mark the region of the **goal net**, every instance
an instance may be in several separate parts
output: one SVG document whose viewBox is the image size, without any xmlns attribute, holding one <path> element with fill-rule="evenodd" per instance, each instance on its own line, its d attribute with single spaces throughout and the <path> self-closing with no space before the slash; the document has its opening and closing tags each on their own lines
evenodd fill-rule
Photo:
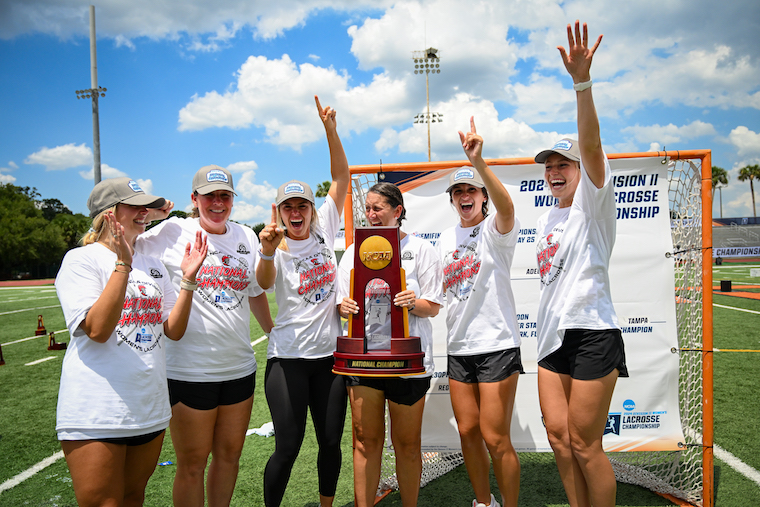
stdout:
<svg viewBox="0 0 760 507">
<path fill-rule="evenodd" d="M 669 248 L 661 254 L 672 263 L 672 276 L 676 285 L 668 292 L 674 307 L 675 323 L 669 332 L 672 343 L 667 352 L 672 355 L 674 386 L 673 416 L 677 414 L 678 436 L 668 444 L 656 444 L 658 436 L 648 437 L 649 445 L 630 444 L 608 445 L 605 439 L 605 449 L 623 450 L 631 452 L 607 452 L 618 481 L 640 485 L 661 494 L 700 506 L 712 506 L 712 412 L 704 407 L 712 407 L 712 313 L 710 151 L 700 151 L 620 154 L 609 154 L 614 176 L 617 168 L 631 168 L 640 160 L 659 164 L 663 181 L 657 182 L 654 176 L 639 176 L 637 181 L 659 186 L 663 213 L 670 224 Z M 430 181 L 447 179 L 451 169 L 467 164 L 461 161 L 440 162 L 351 167 L 352 186 L 346 202 L 346 244 L 352 243 L 353 227 L 366 225 L 364 203 L 367 190 L 380 180 L 398 184 L 406 198 Z M 456 445 L 425 444 L 425 432 L 423 428 L 423 461 L 422 486 L 462 464 L 463 458 Z M 541 180 L 543 171 L 528 158 L 488 160 L 495 173 L 498 166 L 524 166 L 533 171 L 533 180 L 507 181 L 497 174 L 513 196 Z M 395 459 L 388 430 L 378 496 L 399 487 L 395 472 Z M 611 413 L 608 425 L 617 424 L 618 433 L 631 413 L 665 414 L 668 410 L 652 410 L 648 412 L 627 412 L 632 399 L 626 399 L 618 414 Z M 645 217 L 659 212 L 639 204 L 624 205 L 618 199 L 618 223 L 629 214 Z M 550 451 L 549 445 L 539 443 L 526 447 L 515 445 L 523 461 L 531 458 L 525 451 Z M 526 357 L 527 348 L 536 346 L 525 333 L 522 346 L 526 374 L 529 367 Z M 532 201 L 537 207 L 549 201 L 548 193 L 531 195 Z M 447 383 L 447 379 L 434 378 L 432 391 Z M 405 231 L 435 241 L 436 235 L 419 234 L 405 226 Z M 628 192 L 629 200 L 621 195 L 622 202 L 634 202 L 637 189 Z M 518 417 L 525 404 L 518 399 L 514 407 Z M 521 220 L 521 226 L 528 232 L 535 224 Z M 519 384 L 530 383 L 530 375 L 522 375 Z M 442 366 L 438 366 L 440 359 L 436 351 L 436 369 L 445 369 L 445 358 Z M 422 208 L 437 216 L 440 209 Z M 520 204 L 516 201 L 516 214 L 522 216 Z M 617 392 L 626 379 L 621 379 L 616 388 Z M 449 219 L 442 228 L 455 224 Z M 441 221 L 448 210 L 441 209 Z M 513 421 L 513 440 L 517 424 Z"/>
</svg>

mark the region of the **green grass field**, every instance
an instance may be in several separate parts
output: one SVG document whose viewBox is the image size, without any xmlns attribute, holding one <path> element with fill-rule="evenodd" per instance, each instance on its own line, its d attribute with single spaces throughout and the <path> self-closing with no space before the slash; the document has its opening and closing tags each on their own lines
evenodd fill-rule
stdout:
<svg viewBox="0 0 760 507">
<path fill-rule="evenodd" d="M 56 331 L 58 341 L 68 341 L 63 318 L 53 286 L 26 288 L 0 288 L 0 343 L 6 364 L 0 367 L 0 485 L 61 451 L 55 433 L 55 410 L 61 363 L 64 351 L 47 351 L 47 337 L 41 337 L 16 343 L 11 342 L 33 336 L 37 326 L 37 315 L 42 313 L 47 331 Z M 757 394 L 757 374 L 760 370 L 760 352 L 732 352 L 736 350 L 760 350 L 760 301 L 715 294 L 715 348 L 722 351 L 715 353 L 715 436 L 716 444 L 756 470 L 760 470 L 760 405 Z M 15 486 L 0 493 L 0 506 L 76 506 L 69 474 L 64 459 L 59 460 Z M 567 506 L 566 500 L 551 454 L 524 453 L 520 455 L 522 465 L 520 506 Z M 263 469 L 274 447 L 274 439 L 252 435 L 247 438 L 241 461 L 240 472 L 232 504 L 236 506 L 263 506 L 262 485 Z M 293 472 L 283 506 L 317 506 L 316 445 L 313 430 L 307 430 L 306 439 Z M 760 505 L 760 486 L 737 472 L 721 460 L 715 459 L 716 505 L 722 507 Z M 473 495 L 463 466 L 423 487 L 418 505 L 441 507 L 471 505 Z M 171 506 L 171 488 L 174 472 L 173 465 L 158 466 L 148 486 L 146 506 Z M 258 427 L 271 420 L 263 392 L 263 380 L 266 346 L 265 340 L 254 347 L 259 361 L 254 407 L 249 428 Z M 336 506 L 353 506 L 350 419 L 343 437 L 344 463 L 336 496 Z M 668 500 L 637 486 L 619 484 L 617 502 L 621 506 L 653 506 L 672 505 Z M 715 280 L 732 279 L 737 291 L 739 282 L 760 282 L 749 276 L 750 265 L 715 266 Z M 160 461 L 175 461 L 171 440 L 167 432 Z M 381 506 L 401 506 L 400 498 L 396 492 L 380 502 Z M 250 334 L 253 341 L 263 334 L 255 324 Z M 498 490 L 492 478 L 492 491 Z"/>
</svg>

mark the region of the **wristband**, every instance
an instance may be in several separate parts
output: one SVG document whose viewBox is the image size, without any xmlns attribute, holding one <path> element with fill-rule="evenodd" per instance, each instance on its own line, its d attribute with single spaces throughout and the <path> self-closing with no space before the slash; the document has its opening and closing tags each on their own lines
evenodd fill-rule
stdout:
<svg viewBox="0 0 760 507">
<path fill-rule="evenodd" d="M 410 312 L 414 310 L 416 306 L 416 298 L 412 306 L 408 308 L 407 307 L 408 311 L 409 312 Z"/>
<path fill-rule="evenodd" d="M 264 260 L 274 260 L 275 256 L 275 253 L 271 254 L 273 255 L 268 255 L 264 254 L 262 250 L 260 248 L 258 251 L 259 256 Z"/>
<path fill-rule="evenodd" d="M 580 92 L 592 87 L 593 82 L 590 78 L 588 81 L 579 83 L 575 83 L 573 84 L 573 88 L 575 91 Z"/>
<path fill-rule="evenodd" d="M 131 272 L 132 268 L 131 265 L 126 263 L 122 261 L 116 261 L 115 264 L 115 271 L 117 266 L 124 266 L 130 270 L 126 272 L 128 273 Z"/>
<path fill-rule="evenodd" d="M 182 289 L 190 291 L 194 291 L 196 290 L 198 285 L 197 281 L 193 282 L 183 278 L 180 283 L 180 289 Z"/>
</svg>

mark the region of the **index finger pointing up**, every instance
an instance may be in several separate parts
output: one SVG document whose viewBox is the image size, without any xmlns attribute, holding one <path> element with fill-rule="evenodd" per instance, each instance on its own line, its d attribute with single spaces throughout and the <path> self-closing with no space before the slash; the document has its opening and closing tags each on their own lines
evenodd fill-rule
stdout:
<svg viewBox="0 0 760 507">
<path fill-rule="evenodd" d="M 474 120 L 474 116 L 471 116 L 470 120 L 471 128 L 471 133 L 476 133 L 476 129 Z"/>
<path fill-rule="evenodd" d="M 316 104 L 316 105 L 320 115 L 322 116 L 324 113 L 324 111 L 321 105 L 317 95 L 314 96 Z"/>
<path fill-rule="evenodd" d="M 275 204 L 273 202 L 272 207 L 272 214 L 271 223 L 276 223 L 276 218 L 277 208 Z"/>
</svg>

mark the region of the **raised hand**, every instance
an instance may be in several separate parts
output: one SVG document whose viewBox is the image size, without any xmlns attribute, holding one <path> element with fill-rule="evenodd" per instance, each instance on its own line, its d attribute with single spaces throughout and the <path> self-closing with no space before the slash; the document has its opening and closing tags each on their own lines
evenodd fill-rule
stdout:
<svg viewBox="0 0 760 507">
<path fill-rule="evenodd" d="M 459 130 L 459 136 L 465 153 L 469 160 L 474 164 L 474 160 L 482 158 L 482 151 L 483 141 L 482 137 L 477 134 L 474 119 L 474 117 L 470 117 L 470 132 L 466 134 Z"/>
<path fill-rule="evenodd" d="M 599 35 L 598 39 L 592 48 L 588 48 L 588 31 L 587 24 L 583 22 L 583 31 L 581 35 L 579 19 L 575 21 L 574 31 L 570 24 L 567 25 L 568 42 L 568 50 L 561 46 L 557 47 L 561 55 L 564 64 L 568 72 L 573 79 L 574 83 L 586 82 L 590 80 L 590 68 L 594 54 L 601 42 L 603 35 Z"/>
<path fill-rule="evenodd" d="M 201 231 L 197 231 L 194 246 L 189 241 L 186 246 L 184 255 L 180 265 L 181 270 L 183 274 L 183 278 L 191 282 L 195 281 L 197 273 L 206 257 L 208 251 L 207 238 Z"/>
<path fill-rule="evenodd" d="M 320 118 L 325 126 L 326 130 L 336 130 L 337 126 L 336 115 L 336 111 L 329 106 L 323 109 L 317 95 L 314 96 Z"/>
<path fill-rule="evenodd" d="M 112 241 L 106 241 L 106 244 L 111 244 L 117 256 L 117 261 L 123 262 L 131 267 L 133 249 L 125 237 L 125 228 L 117 220 L 113 212 L 109 210 L 104 216 L 106 223 L 103 232 L 111 235 Z"/>
<path fill-rule="evenodd" d="M 269 256 L 274 254 L 277 247 L 283 238 L 284 237 L 284 233 L 283 229 L 277 226 L 277 207 L 273 202 L 272 207 L 272 213 L 271 222 L 265 226 L 259 234 L 259 237 L 261 245 L 261 250 L 263 254 Z"/>
</svg>

